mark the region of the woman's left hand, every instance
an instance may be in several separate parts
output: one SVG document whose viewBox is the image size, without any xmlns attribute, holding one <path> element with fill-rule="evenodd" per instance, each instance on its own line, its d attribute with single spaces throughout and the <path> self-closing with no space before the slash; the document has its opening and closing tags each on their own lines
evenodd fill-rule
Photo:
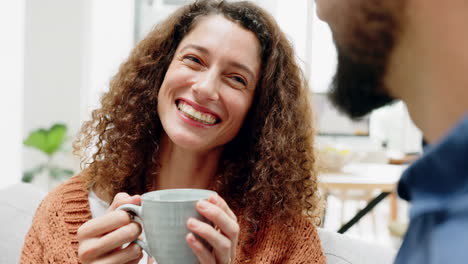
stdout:
<svg viewBox="0 0 468 264">
<path fill-rule="evenodd" d="M 215 227 L 190 217 L 187 223 L 189 230 L 206 240 L 212 246 L 213 250 L 211 251 L 206 248 L 201 241 L 196 238 L 192 233 L 188 234 L 186 238 L 188 245 L 189 245 L 201 264 L 230 264 L 234 262 L 239 233 L 240 228 L 235 215 L 224 200 L 219 195 L 213 195 L 207 200 L 202 200 L 197 203 L 197 208 L 198 212 L 212 222 Z"/>
</svg>

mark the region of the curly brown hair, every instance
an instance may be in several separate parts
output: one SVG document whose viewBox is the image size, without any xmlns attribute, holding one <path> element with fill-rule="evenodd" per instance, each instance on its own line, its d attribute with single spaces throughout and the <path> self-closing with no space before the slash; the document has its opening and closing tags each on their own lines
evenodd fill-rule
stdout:
<svg viewBox="0 0 468 264">
<path fill-rule="evenodd" d="M 101 99 L 101 108 L 93 111 L 91 120 L 84 123 L 75 145 L 75 151 L 80 153 L 89 173 L 85 174 L 88 186 L 95 185 L 106 192 L 109 198 L 120 192 L 139 194 L 151 190 L 159 168 L 157 156 L 162 128 L 157 111 L 157 95 L 166 72 L 179 43 L 195 26 L 200 17 L 217 14 L 221 15 L 255 34 L 261 44 L 261 70 L 252 105 L 241 129 L 236 137 L 225 145 L 217 175 L 212 187 L 224 198 L 233 210 L 250 224 L 249 233 L 254 241 L 253 235 L 265 220 L 285 220 L 307 213 L 309 217 L 314 217 L 318 204 L 316 172 L 314 166 L 313 140 L 314 134 L 308 86 L 296 61 L 293 48 L 272 17 L 258 6 L 248 2 L 231 2 L 211 0 L 202 0 L 182 7 L 152 30 L 136 47 L 110 83 L 110 89 Z"/>
</svg>

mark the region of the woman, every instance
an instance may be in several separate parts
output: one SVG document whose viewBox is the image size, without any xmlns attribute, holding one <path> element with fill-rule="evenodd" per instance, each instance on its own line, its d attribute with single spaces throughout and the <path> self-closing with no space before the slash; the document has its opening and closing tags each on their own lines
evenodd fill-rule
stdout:
<svg viewBox="0 0 468 264">
<path fill-rule="evenodd" d="M 292 47 L 271 17 L 265 11 L 250 3 L 206 0 L 196 2 L 181 8 L 159 25 L 137 46 L 112 81 L 109 92 L 103 96 L 100 109 L 94 111 L 91 121 L 85 122 L 75 148 L 81 152 L 88 166 L 78 175 L 51 192 L 39 207 L 23 248 L 22 262 L 111 263 L 137 263 L 143 254 L 136 244 L 124 245 L 139 237 L 141 229 L 125 212 L 113 209 L 125 203 L 140 204 L 139 194 L 153 190 L 173 188 L 202 188 L 216 190 L 219 195 L 197 204 L 197 210 L 215 224 L 215 228 L 190 219 L 187 224 L 192 233 L 187 235 L 187 242 L 201 263 L 240 263 L 244 261 L 255 263 L 325 263 L 316 231 L 312 222 L 317 205 L 316 184 L 312 146 L 313 133 L 307 86 L 295 61 Z M 213 247 L 211 252 L 195 238 L 193 233 L 200 235 Z"/>
</svg>

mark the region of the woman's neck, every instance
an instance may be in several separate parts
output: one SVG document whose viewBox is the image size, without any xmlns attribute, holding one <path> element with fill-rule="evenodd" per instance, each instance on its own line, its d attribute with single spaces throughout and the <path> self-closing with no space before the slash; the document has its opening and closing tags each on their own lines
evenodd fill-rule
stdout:
<svg viewBox="0 0 468 264">
<path fill-rule="evenodd" d="M 159 170 L 157 179 L 155 183 L 155 189 L 186 188 L 197 188 L 204 189 L 208 188 L 214 178 L 218 168 L 218 164 L 222 149 L 217 149 L 207 152 L 193 152 L 182 149 L 176 145 L 163 133 L 160 143 L 160 150 L 158 153 L 158 158 L 161 165 Z"/>
</svg>

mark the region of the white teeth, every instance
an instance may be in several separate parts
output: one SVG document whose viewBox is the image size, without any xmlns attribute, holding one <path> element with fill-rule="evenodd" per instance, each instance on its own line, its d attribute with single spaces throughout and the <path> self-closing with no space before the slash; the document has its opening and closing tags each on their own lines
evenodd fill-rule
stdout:
<svg viewBox="0 0 468 264">
<path fill-rule="evenodd" d="M 177 104 L 178 109 L 182 112 L 188 117 L 194 120 L 205 124 L 209 124 L 210 125 L 215 123 L 216 119 L 213 115 L 205 113 L 200 112 L 196 110 L 191 106 L 181 101 L 179 101 L 178 106 Z"/>
</svg>

